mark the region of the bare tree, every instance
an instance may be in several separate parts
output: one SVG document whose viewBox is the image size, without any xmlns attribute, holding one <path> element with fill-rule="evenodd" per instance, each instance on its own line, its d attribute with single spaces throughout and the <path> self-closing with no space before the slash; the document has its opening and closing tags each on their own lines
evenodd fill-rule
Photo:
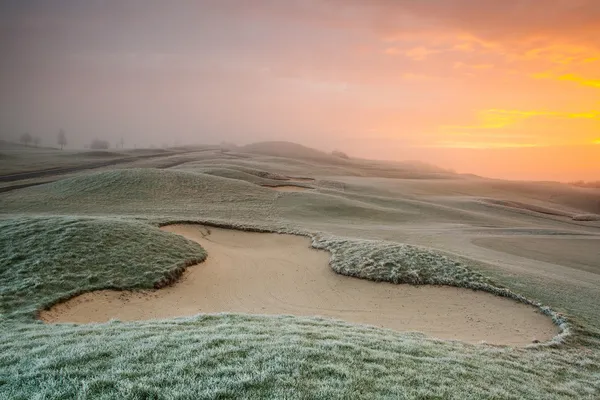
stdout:
<svg viewBox="0 0 600 400">
<path fill-rule="evenodd" d="M 60 130 L 58 133 L 57 141 L 60 146 L 61 146 L 61 151 L 63 148 L 67 143 L 66 135 L 63 129 L 60 129 Z"/>
<path fill-rule="evenodd" d="M 125 138 L 121 137 L 120 142 L 119 141 L 121 149 L 125 148 L 124 147 L 124 139 Z"/>
<path fill-rule="evenodd" d="M 23 133 L 20 137 L 20 142 L 27 146 L 31 143 L 32 140 L 32 136 L 28 133 Z"/>
<path fill-rule="evenodd" d="M 41 141 L 40 137 L 36 137 L 38 136 L 34 137 L 33 138 L 33 143 L 35 147 L 38 147 Z"/>
</svg>

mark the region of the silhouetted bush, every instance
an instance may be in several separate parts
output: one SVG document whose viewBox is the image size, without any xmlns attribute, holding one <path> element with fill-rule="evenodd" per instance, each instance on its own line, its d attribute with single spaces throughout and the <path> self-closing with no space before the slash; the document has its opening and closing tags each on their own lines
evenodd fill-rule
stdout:
<svg viewBox="0 0 600 400">
<path fill-rule="evenodd" d="M 29 133 L 25 133 L 20 136 L 20 142 L 27 146 L 32 142 L 32 137 Z"/>
<path fill-rule="evenodd" d="M 343 152 L 338 150 L 333 150 L 335 151 L 332 151 L 331 155 L 337 157 L 347 159 L 351 158 L 347 155 L 347 154 Z"/>
<path fill-rule="evenodd" d="M 110 145 L 109 146 L 109 142 L 104 140 L 94 139 L 90 145 L 90 149 L 108 149 Z"/>
</svg>

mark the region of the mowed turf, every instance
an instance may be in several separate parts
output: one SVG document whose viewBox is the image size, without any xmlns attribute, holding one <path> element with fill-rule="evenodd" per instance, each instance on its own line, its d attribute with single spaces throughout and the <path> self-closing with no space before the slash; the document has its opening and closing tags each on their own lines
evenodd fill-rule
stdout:
<svg viewBox="0 0 600 400">
<path fill-rule="evenodd" d="M 0 278 L 2 294 L 0 309 L 3 320 L 30 320 L 35 318 L 37 311 L 58 301 L 86 291 L 105 288 L 122 289 L 150 288 L 163 286 L 178 278 L 186 266 L 205 260 L 206 253 L 200 246 L 179 236 L 168 234 L 148 224 L 128 220 L 67 217 L 14 217 L 0 220 L 0 239 L 1 259 Z"/>
<path fill-rule="evenodd" d="M 595 273 L 600 273 L 600 238 L 594 239 L 555 239 L 551 237 L 545 238 L 533 238 L 529 239 L 517 238 L 486 238 L 472 241 L 476 245 L 505 252 L 526 258 L 535 259 L 544 262 L 557 264 L 572 268 L 578 269 Z M 576 259 L 572 259 L 568 256 L 574 253 L 579 253 L 582 255 Z"/>
<path fill-rule="evenodd" d="M 471 204 L 464 197 L 435 199 L 410 194 L 409 188 L 419 182 L 398 180 L 396 184 L 346 184 L 343 175 L 326 175 L 330 160 L 281 161 L 265 156 L 249 156 L 243 166 L 286 175 L 316 178 L 314 191 L 302 193 L 275 192 L 244 180 L 193 172 L 145 169 L 97 173 L 1 194 L 0 287 L 0 398 L 119 398 L 146 399 L 284 398 L 595 399 L 600 391 L 600 316 L 593 312 L 600 303 L 596 274 L 554 266 L 551 274 L 536 274 L 537 261 L 492 254 L 470 242 L 475 237 L 506 235 L 534 236 L 551 233 L 556 240 L 577 234 L 590 237 L 598 233 L 593 223 L 580 225 L 548 217 L 524 215 Z M 98 288 L 143 288 L 165 283 L 185 264 L 205 256 L 200 246 L 157 229 L 158 223 L 208 220 L 235 226 L 318 233 L 320 243 L 335 252 L 332 266 L 342 273 L 397 282 L 440 283 L 430 279 L 451 279 L 445 283 L 473 282 L 504 290 L 536 300 L 567 314 L 574 330 L 564 344 L 518 349 L 436 341 L 422 336 L 319 319 L 284 316 L 274 317 L 223 314 L 162 321 L 92 325 L 46 325 L 35 320 L 35 310 L 78 292 Z M 448 254 L 456 273 L 433 263 L 417 263 L 399 241 L 437 248 Z M 361 166 L 345 161 L 335 171 L 359 170 Z M 213 162 L 231 167 L 242 163 L 224 157 Z M 458 177 L 443 185 L 464 181 Z"/>
</svg>

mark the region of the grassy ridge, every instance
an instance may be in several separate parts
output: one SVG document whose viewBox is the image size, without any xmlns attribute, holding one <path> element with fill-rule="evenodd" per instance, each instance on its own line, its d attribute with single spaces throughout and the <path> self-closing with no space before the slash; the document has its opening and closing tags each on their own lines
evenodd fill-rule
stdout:
<svg viewBox="0 0 600 400">
<path fill-rule="evenodd" d="M 202 162 L 192 162 L 184 164 L 175 169 L 196 172 L 208 173 L 206 171 L 213 171 L 217 172 L 223 170 L 227 170 L 228 174 L 234 171 L 243 173 L 244 175 L 236 175 L 244 178 L 245 174 L 252 175 L 259 178 L 263 178 L 269 180 L 284 180 L 289 179 L 284 175 L 275 173 L 255 168 L 241 166 L 234 163 L 224 163 L 223 160 L 209 160 Z M 237 177 L 233 179 L 241 179 Z"/>
<path fill-rule="evenodd" d="M 232 179 L 244 181 L 258 185 L 283 185 L 286 181 L 282 178 L 267 178 L 254 173 L 250 173 L 236 168 L 214 167 L 197 167 L 192 168 L 191 167 L 181 168 L 181 170 L 190 171 Z"/>
<path fill-rule="evenodd" d="M 120 169 L 79 176 L 3 194 L 0 198 L 0 208 L 5 212 L 48 212 L 70 214 L 137 215 L 141 216 L 164 215 L 188 215 L 201 216 L 215 213 L 206 209 L 209 204 L 213 210 L 221 208 L 231 213 L 233 218 L 265 218 L 276 196 L 271 190 L 246 182 L 204 174 L 180 171 L 148 169 Z"/>
<path fill-rule="evenodd" d="M 2 318 L 30 320 L 38 310 L 58 301 L 86 291 L 107 288 L 119 289 L 150 288 L 163 285 L 178 277 L 186 266 L 204 260 L 206 253 L 198 244 L 179 236 L 167 233 L 144 223 L 110 219 L 55 217 L 11 218 L 0 221 L 0 295 L 0 314 Z"/>
</svg>

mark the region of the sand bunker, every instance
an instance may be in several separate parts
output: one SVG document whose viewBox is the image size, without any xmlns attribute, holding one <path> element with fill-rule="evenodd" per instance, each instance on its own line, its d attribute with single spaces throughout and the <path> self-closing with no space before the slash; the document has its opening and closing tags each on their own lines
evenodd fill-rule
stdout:
<svg viewBox="0 0 600 400">
<path fill-rule="evenodd" d="M 302 177 L 297 177 L 287 176 L 288 180 L 290 180 L 300 182 L 312 182 L 316 180 L 314 178 Z"/>
<path fill-rule="evenodd" d="M 266 187 L 276 191 L 289 192 L 299 192 L 303 191 L 312 190 L 311 188 L 297 186 L 289 185 L 275 186 L 263 185 L 263 187 Z"/>
<path fill-rule="evenodd" d="M 531 344 L 534 339 L 542 341 L 550 340 L 558 331 L 549 319 L 532 307 L 486 293 L 450 287 L 396 285 L 388 283 L 379 283 L 338 275 L 328 266 L 329 253 L 312 249 L 308 238 L 289 235 L 255 233 L 191 225 L 173 225 L 162 228 L 166 231 L 180 234 L 201 244 L 207 251 L 209 256 L 205 262 L 189 268 L 175 285 L 154 291 L 134 292 L 105 290 L 83 294 L 41 313 L 40 318 L 47 322 L 70 322 L 79 323 L 102 322 L 112 319 L 127 320 L 139 320 L 188 316 L 200 313 L 233 312 L 264 314 L 286 314 L 329 317 L 403 331 L 419 331 L 433 337 L 460 340 L 472 343 L 483 341 L 496 344 L 517 345 Z"/>
</svg>

